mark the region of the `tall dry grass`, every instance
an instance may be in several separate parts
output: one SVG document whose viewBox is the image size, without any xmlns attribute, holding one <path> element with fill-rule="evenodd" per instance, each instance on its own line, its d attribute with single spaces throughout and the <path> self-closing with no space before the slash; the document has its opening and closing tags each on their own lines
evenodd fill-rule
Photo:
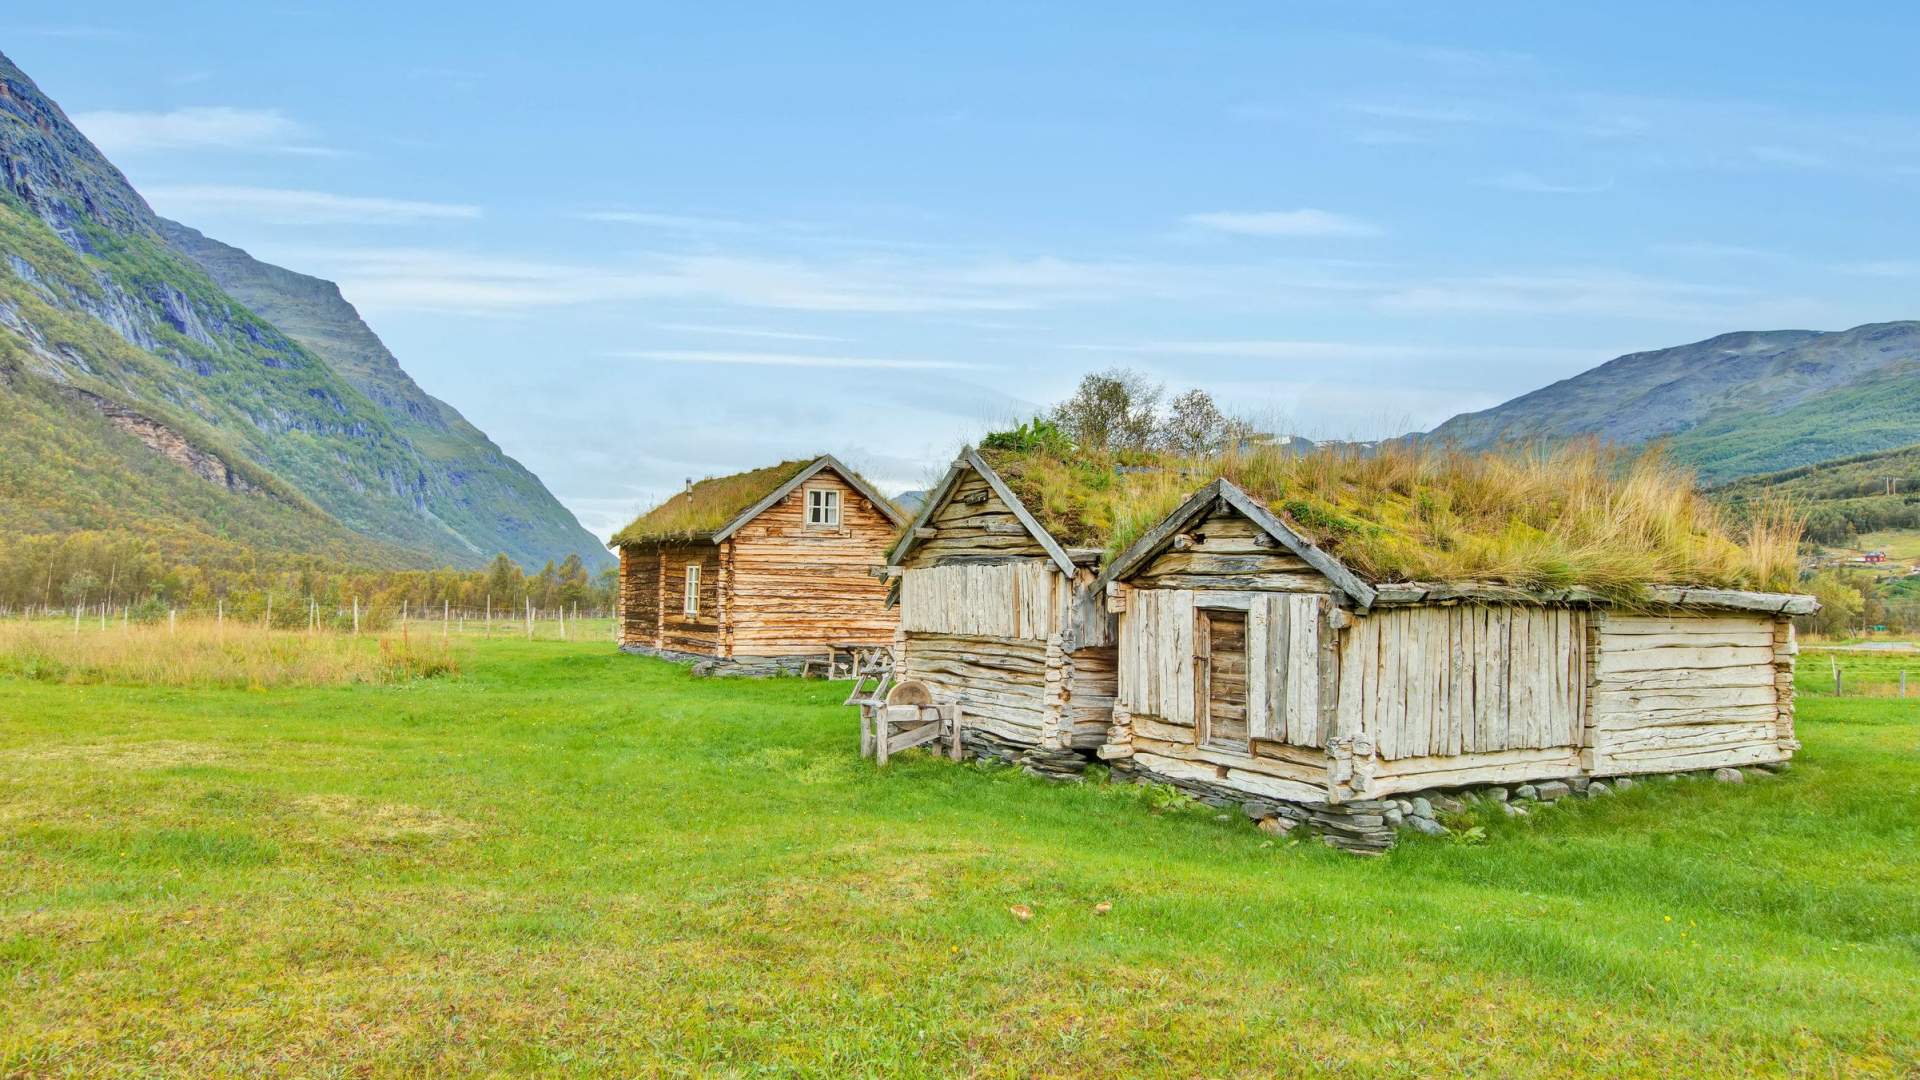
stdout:
<svg viewBox="0 0 1920 1080">
<path fill-rule="evenodd" d="M 1365 453 L 1336 448 L 1300 455 L 1261 446 L 1205 458 L 1002 456 L 996 464 L 1047 522 L 1075 542 L 1122 550 L 1212 478 L 1224 476 L 1278 511 L 1306 535 L 1363 574 L 1380 581 L 1480 581 L 1530 588 L 1584 587 L 1627 601 L 1651 585 L 1683 585 L 1768 590 L 1791 589 L 1796 579 L 1802 519 L 1784 503 L 1766 507 L 1738 528 L 1700 492 L 1691 471 L 1653 450 L 1632 455 L 1590 441 L 1483 454 L 1396 442 Z"/>
<path fill-rule="evenodd" d="M 103 630 L 84 623 L 77 629 L 63 622 L 10 622 L 0 623 L 0 675 L 63 683 L 100 683 L 184 687 L 269 688 L 391 683 L 458 675 L 460 664 L 451 644 L 426 635 L 409 638 L 275 631 L 228 622 L 184 621 L 176 625 L 112 625 Z"/>
</svg>

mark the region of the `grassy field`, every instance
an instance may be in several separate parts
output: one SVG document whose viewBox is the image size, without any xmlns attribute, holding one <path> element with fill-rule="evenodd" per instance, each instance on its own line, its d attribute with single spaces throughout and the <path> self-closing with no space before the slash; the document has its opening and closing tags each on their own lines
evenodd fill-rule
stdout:
<svg viewBox="0 0 1920 1080">
<path fill-rule="evenodd" d="M 1835 694 L 1834 668 L 1838 668 L 1840 675 L 1840 693 L 1847 697 L 1898 697 L 1902 672 L 1906 675 L 1907 692 L 1916 711 L 1920 713 L 1920 650 L 1905 648 L 1861 648 L 1857 646 L 1828 647 L 1809 645 L 1803 647 L 1795 672 L 1796 694 L 1831 697 Z"/>
<path fill-rule="evenodd" d="M 668 664 L 616 655 L 604 642 L 461 642 L 458 677 L 299 689 L 191 689 L 0 680 L 0 1075 L 1162 1075 L 1912 1075 L 1920 1059 L 1920 709 L 1895 701 L 1808 696 L 1801 711 L 1805 752 L 1790 774 L 1746 784 L 1661 783 L 1487 825 L 1478 846 L 1421 838 L 1372 861 L 1266 836 L 1232 813 L 1154 810 L 1134 787 L 1063 785 L 911 755 L 881 774 L 857 758 L 844 684 L 696 681 Z"/>
</svg>

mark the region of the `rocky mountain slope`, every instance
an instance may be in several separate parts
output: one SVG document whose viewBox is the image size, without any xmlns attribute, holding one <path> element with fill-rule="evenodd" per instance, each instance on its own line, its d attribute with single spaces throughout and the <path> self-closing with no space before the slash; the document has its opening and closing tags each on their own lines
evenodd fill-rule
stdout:
<svg viewBox="0 0 1920 1080">
<path fill-rule="evenodd" d="M 1707 483 L 1920 442 L 1920 322 L 1890 322 L 1835 332 L 1796 330 L 1731 333 L 1688 345 L 1627 355 L 1488 410 L 1455 416 L 1427 436 L 1476 449 L 1505 442 L 1593 435 L 1625 445 L 1665 438 L 1673 455 L 1696 466 Z"/>
<path fill-rule="evenodd" d="M 0 528 L 79 529 L 127 526 L 180 540 L 201 536 L 285 551 L 340 551 L 373 563 L 478 565 L 500 551 L 532 566 L 576 552 L 592 565 L 606 565 L 608 554 L 534 478 L 446 405 L 421 392 L 331 284 L 269 266 L 156 215 L 118 172 L 16 66 L 0 55 L 0 400 L 0 405 L 23 419 L 21 429 L 0 433 Z M 64 443 L 24 437 L 27 420 L 70 434 Z"/>
</svg>

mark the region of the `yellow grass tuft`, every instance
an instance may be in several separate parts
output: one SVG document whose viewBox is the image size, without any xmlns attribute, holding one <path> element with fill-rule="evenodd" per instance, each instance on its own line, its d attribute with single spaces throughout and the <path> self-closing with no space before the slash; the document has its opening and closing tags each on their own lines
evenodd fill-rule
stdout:
<svg viewBox="0 0 1920 1080">
<path fill-rule="evenodd" d="M 994 466 L 1049 529 L 1067 543 L 1119 552 L 1211 479 L 1224 476 L 1261 500 L 1306 536 L 1368 578 L 1380 581 L 1478 581 L 1528 588 L 1584 587 L 1627 601 L 1651 584 L 1783 590 L 1794 586 L 1801 521 L 1788 506 L 1758 514 L 1737 539 L 1719 509 L 1699 492 L 1692 473 L 1653 450 L 1633 456 L 1590 441 L 1483 454 L 1397 442 L 1365 453 L 1331 447 L 1299 456 L 1264 445 L 1207 458 L 1131 455 L 991 454 Z"/>
<path fill-rule="evenodd" d="M 424 635 L 411 640 L 266 630 L 260 627 L 187 620 L 170 629 L 167 624 L 71 628 L 61 622 L 0 622 L 0 674 L 57 683 L 101 683 L 186 687 L 262 688 L 394 683 L 459 674 L 459 662 L 451 645 Z"/>
</svg>

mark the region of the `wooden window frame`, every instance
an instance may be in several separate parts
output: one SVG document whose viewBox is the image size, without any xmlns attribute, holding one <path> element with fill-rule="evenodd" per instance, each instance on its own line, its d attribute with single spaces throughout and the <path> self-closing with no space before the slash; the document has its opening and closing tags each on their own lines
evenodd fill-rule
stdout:
<svg viewBox="0 0 1920 1080">
<path fill-rule="evenodd" d="M 840 490 L 824 487 L 805 488 L 804 502 L 806 527 L 810 529 L 837 529 L 841 525 L 844 501 Z M 829 518 L 815 521 L 815 496 L 820 496 L 820 508 L 824 513 L 830 511 Z"/>
<path fill-rule="evenodd" d="M 701 582 L 701 568 L 698 563 L 685 565 L 683 573 L 684 587 L 682 613 L 684 617 L 697 618 L 699 613 L 699 590 Z"/>
</svg>

